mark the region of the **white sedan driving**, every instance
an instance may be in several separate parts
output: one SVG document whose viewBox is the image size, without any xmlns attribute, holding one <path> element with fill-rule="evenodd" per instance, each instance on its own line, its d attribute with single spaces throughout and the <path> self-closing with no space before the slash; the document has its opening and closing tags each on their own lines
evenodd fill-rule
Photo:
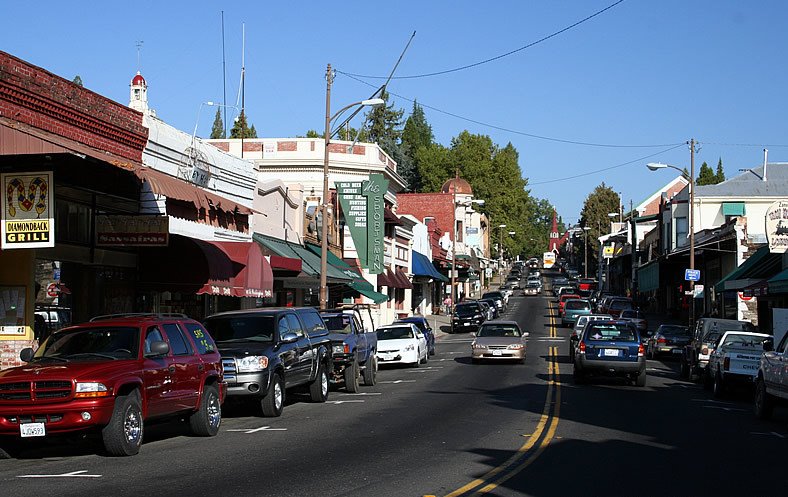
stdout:
<svg viewBox="0 0 788 497">
<path fill-rule="evenodd" d="M 408 364 L 414 367 L 419 367 L 419 365 L 428 361 L 428 350 L 426 337 L 413 323 L 400 323 L 383 326 L 376 330 L 378 345 L 376 355 L 379 364 Z"/>
</svg>

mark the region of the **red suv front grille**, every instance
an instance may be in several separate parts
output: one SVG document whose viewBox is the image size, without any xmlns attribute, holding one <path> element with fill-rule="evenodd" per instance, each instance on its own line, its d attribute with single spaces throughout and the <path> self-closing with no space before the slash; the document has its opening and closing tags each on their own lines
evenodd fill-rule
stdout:
<svg viewBox="0 0 788 497">
<path fill-rule="evenodd" d="M 0 383 L 0 401 L 26 401 L 45 400 L 67 398 L 71 395 L 72 389 L 72 382 L 63 380 L 47 380 L 44 381 L 4 383 Z"/>
</svg>

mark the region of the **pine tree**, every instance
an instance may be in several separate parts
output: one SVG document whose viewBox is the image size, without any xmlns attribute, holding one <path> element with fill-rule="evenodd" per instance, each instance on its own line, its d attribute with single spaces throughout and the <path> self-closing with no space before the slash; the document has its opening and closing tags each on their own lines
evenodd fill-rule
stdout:
<svg viewBox="0 0 788 497">
<path fill-rule="evenodd" d="M 223 122 L 220 109 L 217 109 L 211 132 L 210 137 L 212 139 L 222 139 L 226 138 L 224 130 Z"/>
<path fill-rule="evenodd" d="M 716 170 L 716 183 L 720 183 L 726 180 L 725 174 L 724 173 L 723 166 L 721 158 L 719 158 L 718 164 Z"/>
<path fill-rule="evenodd" d="M 696 180 L 696 185 L 700 186 L 716 184 L 718 182 L 714 173 L 705 161 L 701 165 L 698 176 Z"/>
<path fill-rule="evenodd" d="M 243 111 L 241 113 L 235 121 L 230 133 L 230 138 L 238 139 L 239 138 L 256 138 L 256 133 L 253 124 L 251 128 L 248 127 L 246 117 Z"/>
<path fill-rule="evenodd" d="M 372 108 L 366 115 L 366 127 L 368 130 L 368 138 L 370 142 L 379 143 L 383 137 L 388 137 L 387 143 L 392 144 L 398 144 L 402 134 L 402 117 L 404 113 L 403 109 L 395 110 L 392 103 L 387 105 L 389 94 L 384 90 L 380 97 L 387 103 Z M 384 149 L 391 156 L 396 155 L 393 150 L 388 150 Z"/>
</svg>

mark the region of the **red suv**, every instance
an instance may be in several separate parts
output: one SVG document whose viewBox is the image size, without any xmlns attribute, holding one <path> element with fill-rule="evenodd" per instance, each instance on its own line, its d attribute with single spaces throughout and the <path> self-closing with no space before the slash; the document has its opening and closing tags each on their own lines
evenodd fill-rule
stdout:
<svg viewBox="0 0 788 497">
<path fill-rule="evenodd" d="M 193 433 L 203 436 L 217 435 L 221 421 L 221 406 L 226 392 L 220 356 L 212 339 L 200 323 L 185 316 L 145 314 L 126 314 L 98 317 L 89 322 L 59 330 L 46 339 L 38 350 L 24 349 L 20 355 L 27 365 L 0 371 L 0 446 L 18 444 L 20 440 L 88 430 L 99 431 L 108 454 L 125 457 L 138 453 L 143 437 L 145 420 L 187 414 Z"/>
</svg>

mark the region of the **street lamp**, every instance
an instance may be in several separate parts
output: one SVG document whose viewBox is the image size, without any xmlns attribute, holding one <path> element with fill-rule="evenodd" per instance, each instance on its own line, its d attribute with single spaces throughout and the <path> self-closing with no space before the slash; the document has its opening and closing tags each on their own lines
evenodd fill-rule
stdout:
<svg viewBox="0 0 788 497">
<path fill-rule="evenodd" d="M 364 100 L 347 105 L 331 116 L 331 105 L 330 100 L 331 88 L 334 76 L 330 63 L 328 64 L 326 75 L 327 84 L 326 93 L 326 112 L 325 117 L 323 179 L 322 206 L 321 250 L 320 290 L 319 288 L 320 309 L 323 310 L 327 308 L 328 293 L 327 282 L 328 225 L 329 170 L 329 147 L 331 136 L 333 136 L 331 129 L 331 122 L 338 116 L 346 110 L 355 106 L 376 106 L 384 104 L 384 100 L 380 98 L 376 98 Z"/>
<path fill-rule="evenodd" d="M 689 240 L 690 245 L 689 260 L 689 269 L 694 271 L 695 267 L 695 257 L 694 212 L 695 168 L 694 164 L 695 142 L 694 138 L 687 143 L 690 145 L 690 174 L 688 179 L 685 171 L 675 166 L 661 163 L 647 163 L 648 170 L 655 171 L 660 169 L 671 168 L 680 172 L 683 177 L 689 181 Z M 691 303 L 689 307 L 689 326 L 691 327 L 694 320 L 694 281 L 690 280 Z"/>
</svg>

